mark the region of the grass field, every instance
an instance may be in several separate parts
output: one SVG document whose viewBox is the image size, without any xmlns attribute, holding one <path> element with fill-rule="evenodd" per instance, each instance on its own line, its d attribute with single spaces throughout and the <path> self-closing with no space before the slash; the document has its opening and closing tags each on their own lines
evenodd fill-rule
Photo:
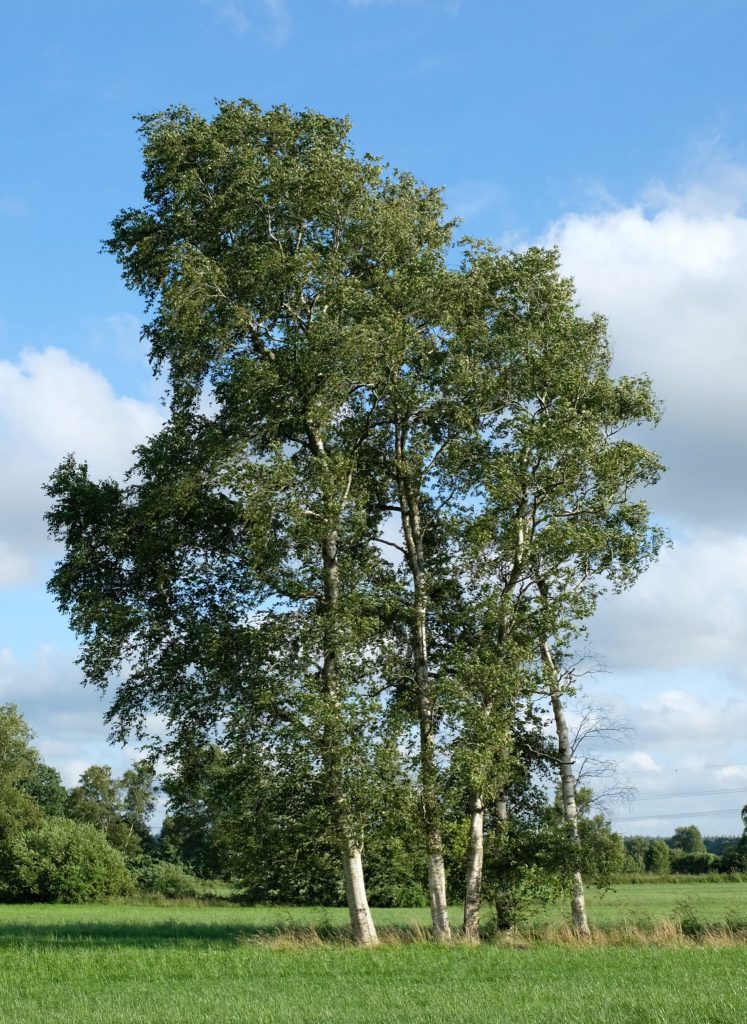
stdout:
<svg viewBox="0 0 747 1024">
<path fill-rule="evenodd" d="M 676 1024 L 742 1024 L 747 1017 L 747 945 L 691 941 L 618 944 L 610 947 L 567 945 L 559 941 L 444 948 L 425 942 L 388 944 L 374 951 L 356 950 L 340 940 L 321 943 L 303 935 L 304 928 L 333 932 L 346 921 L 342 910 L 251 908 L 232 906 L 111 906 L 0 906 L 0 1020 L 5 1024 L 170 1024 L 304 1022 L 311 1024 L 426 1024 L 456 1021 L 460 1024 L 553 1024 L 564 1019 L 582 1024 L 631 1024 L 661 1022 Z M 706 923 L 747 922 L 747 884 L 708 886 L 620 886 L 615 893 L 590 899 L 591 920 L 601 927 L 648 926 L 686 911 Z M 427 913 L 421 910 L 390 910 L 376 913 L 382 928 L 425 924 Z"/>
</svg>

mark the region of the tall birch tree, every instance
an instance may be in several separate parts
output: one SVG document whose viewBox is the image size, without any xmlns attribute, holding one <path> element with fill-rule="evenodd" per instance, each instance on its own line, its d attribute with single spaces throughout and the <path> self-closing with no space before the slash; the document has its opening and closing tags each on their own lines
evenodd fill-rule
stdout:
<svg viewBox="0 0 747 1024">
<path fill-rule="evenodd" d="M 368 658 L 380 622 L 371 595 L 380 564 L 369 539 L 380 515 L 366 472 L 372 417 L 388 388 L 392 366 L 400 365 L 401 325 L 418 319 L 443 269 L 443 249 L 449 238 L 440 196 L 405 174 L 390 174 L 376 158 L 354 156 L 347 121 L 242 102 L 221 104 L 212 122 L 182 107 L 141 119 L 146 204 L 118 215 L 107 247 L 120 261 L 127 284 L 142 293 L 152 314 L 143 331 L 154 369 L 167 379 L 169 419 L 160 433 L 140 449 L 126 484 L 90 481 L 86 467 L 68 459 L 52 477 L 50 528 L 67 548 L 50 586 L 82 640 L 81 666 L 89 682 L 116 686 L 108 717 L 118 737 L 145 730 L 148 713 L 158 713 L 177 743 L 203 742 L 208 726 L 219 732 L 240 714 L 265 728 L 291 723 L 316 749 L 340 848 L 353 936 L 363 945 L 377 942 L 362 870 L 361 808 L 355 805 L 370 708 L 365 696 Z"/>
<path fill-rule="evenodd" d="M 614 377 L 611 372 L 612 353 L 603 316 L 582 317 L 577 310 L 572 282 L 560 276 L 556 251 L 530 250 L 509 260 L 513 280 L 507 289 L 506 264 L 489 252 L 477 253 L 474 265 L 480 273 L 497 274 L 496 303 L 488 322 L 493 350 L 508 353 L 510 393 L 490 474 L 499 485 L 492 490 L 491 515 L 505 520 L 514 543 L 514 557 L 522 582 L 513 594 L 532 622 L 535 659 L 541 663 L 556 727 L 564 813 L 574 846 L 579 842 L 572 760 L 557 659 L 580 634 L 605 589 L 619 590 L 632 585 L 656 555 L 664 538 L 640 492 L 657 481 L 663 467 L 654 453 L 628 436 L 629 428 L 656 424 L 660 411 L 647 377 Z M 572 911 L 574 924 L 581 933 L 587 931 L 580 866 L 572 870 Z"/>
<path fill-rule="evenodd" d="M 580 632 L 604 589 L 629 587 L 656 555 L 662 536 L 638 492 L 656 481 L 662 468 L 656 455 L 624 434 L 628 427 L 655 423 L 660 412 L 647 377 L 614 379 L 604 318 L 579 315 L 571 281 L 560 276 L 558 252 L 536 249 L 508 255 L 478 243 L 468 252 L 463 267 L 463 356 L 468 359 L 473 386 L 465 400 L 473 412 L 469 479 L 457 496 L 461 521 L 449 570 L 458 580 L 468 628 L 462 630 L 463 658 L 455 673 L 458 729 L 471 755 L 471 838 L 465 905 L 465 932 L 475 938 L 479 924 L 481 840 L 487 789 L 505 816 L 509 811 L 500 795 L 510 774 L 512 724 L 533 688 L 547 686 L 551 643 L 565 645 Z M 557 674 L 548 691 L 558 734 L 568 830 L 577 836 L 568 757 L 564 755 L 566 728 Z"/>
</svg>

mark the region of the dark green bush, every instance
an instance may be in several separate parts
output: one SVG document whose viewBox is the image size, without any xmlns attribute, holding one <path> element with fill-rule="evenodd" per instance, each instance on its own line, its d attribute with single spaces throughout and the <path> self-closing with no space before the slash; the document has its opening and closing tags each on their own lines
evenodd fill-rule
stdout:
<svg viewBox="0 0 747 1024">
<path fill-rule="evenodd" d="M 180 865 L 147 857 L 141 857 L 131 865 L 131 871 L 139 888 L 143 893 L 177 899 L 201 896 L 200 880 L 187 871 Z"/>
<path fill-rule="evenodd" d="M 718 871 L 720 858 L 706 852 L 681 852 L 677 850 L 672 850 L 670 864 L 672 872 L 679 874 L 698 875 Z"/>
<path fill-rule="evenodd" d="M 93 826 L 61 818 L 48 818 L 34 828 L 18 832 L 7 839 L 0 854 L 0 899 L 16 902 L 91 902 L 115 896 L 128 895 L 134 892 L 134 884 L 122 857 Z"/>
</svg>

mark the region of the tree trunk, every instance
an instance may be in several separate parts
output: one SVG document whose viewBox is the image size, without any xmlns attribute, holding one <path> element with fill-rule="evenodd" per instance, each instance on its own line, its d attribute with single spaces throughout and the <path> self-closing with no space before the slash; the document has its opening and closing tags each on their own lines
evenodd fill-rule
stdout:
<svg viewBox="0 0 747 1024">
<path fill-rule="evenodd" d="M 564 817 L 569 827 L 573 844 L 579 852 L 581 845 L 578 824 L 578 812 L 576 802 L 576 782 L 573 770 L 573 761 L 570 738 L 556 668 L 548 645 L 546 642 L 543 646 L 543 658 L 549 670 L 550 678 L 550 696 L 557 732 L 562 801 Z M 589 927 L 586 913 L 584 885 L 579 863 L 573 865 L 571 909 L 573 927 L 580 935 L 590 935 Z"/>
<path fill-rule="evenodd" d="M 322 758 L 334 809 L 335 825 L 341 837 L 343 869 L 350 922 L 354 941 L 360 945 L 373 946 L 378 944 L 378 938 L 367 899 L 360 844 L 353 838 L 356 830 L 351 817 L 348 797 L 343 788 L 340 761 L 344 738 L 340 733 L 340 707 L 338 683 L 339 668 L 335 619 L 338 611 L 339 599 L 339 570 L 338 531 L 332 528 L 324 537 L 321 546 L 324 594 L 320 610 L 324 623 L 322 660 L 320 674 L 323 692 L 328 701 L 331 714 L 324 727 L 322 741 Z M 311 448 L 315 456 L 322 459 L 326 457 L 324 444 L 315 429 L 309 424 L 308 435 Z"/>
<path fill-rule="evenodd" d="M 482 899 L 482 883 L 484 840 L 484 808 L 482 799 L 478 793 L 473 793 L 470 802 L 470 837 L 468 851 L 463 924 L 465 937 L 474 943 L 479 942 L 480 915 Z"/>
<path fill-rule="evenodd" d="M 437 772 L 434 746 L 432 705 L 429 698 L 419 690 L 420 738 L 421 795 L 427 854 L 429 900 L 434 938 L 438 941 L 448 941 L 451 937 L 446 890 L 446 881 L 437 793 Z"/>
<path fill-rule="evenodd" d="M 325 742 L 327 767 L 330 778 L 331 797 L 336 808 L 337 826 L 342 835 L 343 843 L 342 857 L 347 901 L 353 939 L 357 944 L 371 946 L 378 945 L 378 938 L 369 908 L 364 879 L 360 845 L 351 838 L 351 826 L 347 796 L 342 789 L 339 760 L 342 741 L 336 726 L 329 731 Z M 325 603 L 329 620 L 321 673 L 325 691 L 335 717 L 339 708 L 337 671 L 338 667 L 337 652 L 334 637 L 334 624 L 331 620 L 337 610 L 339 589 L 338 540 L 336 531 L 324 538 L 323 549 Z"/>
<path fill-rule="evenodd" d="M 505 865 L 501 863 L 498 868 L 498 885 L 495 897 L 496 931 L 507 931 L 514 926 L 514 915 L 511 903 L 511 896 L 508 872 Z M 506 796 L 503 792 L 496 802 L 495 814 L 496 820 L 496 827 L 502 831 L 506 828 L 508 821 L 508 812 Z"/>
<path fill-rule="evenodd" d="M 378 938 L 368 903 L 362 864 L 361 850 L 356 844 L 350 843 L 343 851 L 343 860 L 346 894 L 354 943 L 365 946 L 374 946 L 378 944 Z"/>
<path fill-rule="evenodd" d="M 434 938 L 438 941 L 448 941 L 451 937 L 448 909 L 438 793 L 438 777 L 435 746 L 436 720 L 429 669 L 427 631 L 427 595 L 422 538 L 423 534 L 417 494 L 406 476 L 400 473 L 397 482 L 407 562 L 413 580 L 413 602 L 411 618 L 410 640 L 415 672 L 420 741 L 419 753 L 422 808 L 427 854 L 429 900 Z M 404 463 L 404 445 L 402 431 L 397 427 L 395 443 L 397 462 L 401 467 Z"/>
</svg>

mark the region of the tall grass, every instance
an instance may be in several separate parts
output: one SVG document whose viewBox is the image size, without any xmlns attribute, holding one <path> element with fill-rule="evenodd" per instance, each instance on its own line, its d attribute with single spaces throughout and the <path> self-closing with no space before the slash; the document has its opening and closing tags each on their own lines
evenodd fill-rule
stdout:
<svg viewBox="0 0 747 1024">
<path fill-rule="evenodd" d="M 231 905 L 45 906 L 0 906 L 0 1024 L 261 1024 L 439 1024 L 458 1020 L 459 1024 L 558 1024 L 742 1024 L 747 1017 L 747 887 L 706 887 L 694 891 L 665 886 L 628 886 L 603 898 L 590 894 L 592 937 L 580 940 L 565 924 L 565 914 L 533 921 L 509 933 L 492 934 L 486 921 L 486 940 L 477 948 L 459 940 L 447 949 L 429 940 L 426 909 L 375 911 L 384 944 L 377 950 L 354 949 L 347 933 L 344 909 L 248 907 Z"/>
</svg>

